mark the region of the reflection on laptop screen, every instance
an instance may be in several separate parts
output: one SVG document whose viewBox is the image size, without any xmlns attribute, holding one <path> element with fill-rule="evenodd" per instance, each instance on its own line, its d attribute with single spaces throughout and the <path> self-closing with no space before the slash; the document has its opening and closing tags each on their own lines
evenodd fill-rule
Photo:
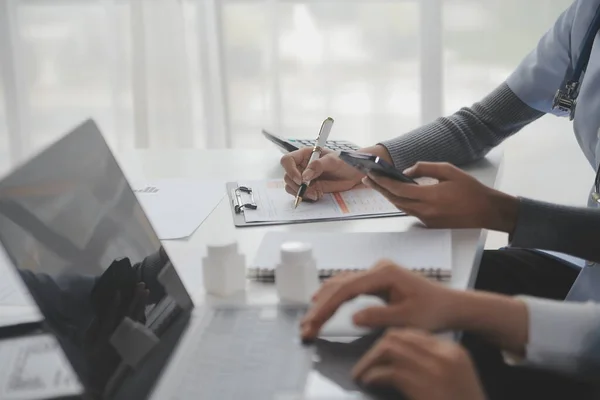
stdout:
<svg viewBox="0 0 600 400">
<path fill-rule="evenodd" d="M 88 392 L 102 396 L 110 386 L 118 388 L 153 358 L 176 320 L 193 306 L 186 292 L 180 293 L 181 283 L 139 203 L 95 124 L 88 121 L 0 181 L 0 239 L 8 255 L 36 301 L 45 319 L 45 328 L 56 335 L 67 356 Z"/>
</svg>

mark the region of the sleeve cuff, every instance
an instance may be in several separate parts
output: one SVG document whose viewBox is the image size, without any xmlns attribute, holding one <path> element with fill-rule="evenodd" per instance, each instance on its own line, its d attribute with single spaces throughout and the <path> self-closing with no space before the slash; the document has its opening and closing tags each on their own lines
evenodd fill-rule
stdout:
<svg viewBox="0 0 600 400">
<path fill-rule="evenodd" d="M 395 168 L 399 170 L 403 170 L 415 164 L 419 160 L 415 160 L 413 155 L 406 144 L 400 139 L 397 138 L 377 143 L 377 145 L 380 145 L 384 147 L 390 155 L 392 159 Z"/>
<path fill-rule="evenodd" d="M 502 354 L 508 365 L 529 365 L 566 372 L 576 372 L 591 361 L 597 368 L 600 363 L 600 347 L 595 332 L 600 332 L 600 306 L 591 302 L 585 303 L 573 303 L 556 301 L 526 296 L 516 296 L 526 303 L 529 314 L 529 337 L 524 357 L 506 352 Z"/>
</svg>

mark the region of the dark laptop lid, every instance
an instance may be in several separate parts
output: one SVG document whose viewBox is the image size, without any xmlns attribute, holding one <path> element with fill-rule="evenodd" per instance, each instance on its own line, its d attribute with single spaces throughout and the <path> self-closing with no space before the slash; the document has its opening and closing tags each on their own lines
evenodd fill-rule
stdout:
<svg viewBox="0 0 600 400">
<path fill-rule="evenodd" d="M 0 181 L 0 239 L 10 259 L 32 295 L 44 317 L 42 329 L 53 333 L 58 339 L 66 355 L 89 393 L 98 397 L 126 392 L 128 398 L 143 398 L 148 393 L 176 343 L 193 305 L 159 240 L 115 159 L 95 123 L 88 120 Z"/>
</svg>

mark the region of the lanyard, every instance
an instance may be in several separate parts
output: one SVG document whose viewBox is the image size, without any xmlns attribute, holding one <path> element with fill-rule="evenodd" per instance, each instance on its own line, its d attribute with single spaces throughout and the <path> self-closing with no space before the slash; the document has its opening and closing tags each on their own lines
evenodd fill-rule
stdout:
<svg viewBox="0 0 600 400">
<path fill-rule="evenodd" d="M 570 120 L 574 120 L 576 105 L 582 78 L 587 67 L 593 46 L 595 38 L 600 30 L 600 5 L 596 11 L 594 18 L 589 26 L 580 48 L 579 56 L 574 66 L 570 63 L 565 74 L 563 81 L 554 98 L 553 109 L 557 109 L 563 112 L 568 112 Z M 596 193 L 600 193 L 598 189 Z"/>
<path fill-rule="evenodd" d="M 600 7 L 599 5 L 593 18 L 588 28 L 580 48 L 579 56 L 574 66 L 570 63 L 565 74 L 563 81 L 554 98 L 552 109 L 557 109 L 563 112 L 568 112 L 570 121 L 574 119 L 577 100 L 582 79 L 588 65 L 595 38 L 600 30 Z M 597 167 L 592 196 L 593 200 L 600 204 L 600 166 Z"/>
</svg>

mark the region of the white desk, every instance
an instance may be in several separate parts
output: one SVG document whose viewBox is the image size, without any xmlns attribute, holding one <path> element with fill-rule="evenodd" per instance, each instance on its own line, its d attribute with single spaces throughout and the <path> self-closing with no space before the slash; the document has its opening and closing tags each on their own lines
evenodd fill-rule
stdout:
<svg viewBox="0 0 600 400">
<path fill-rule="evenodd" d="M 268 230 L 291 231 L 351 232 L 356 231 L 403 231 L 411 229 L 422 229 L 413 217 L 400 217 L 259 227 L 234 228 L 229 200 L 226 196 L 190 239 L 182 241 L 166 241 L 165 246 L 188 289 L 192 294 L 195 302 L 203 302 L 201 260 L 205 253 L 206 243 L 215 238 L 234 238 L 238 240 L 239 246 L 249 262 L 253 259 L 263 236 Z M 129 179 L 143 177 L 149 179 L 185 177 L 207 179 L 221 179 L 225 182 L 252 179 L 279 178 L 283 176 L 283 171 L 279 164 L 280 154 L 274 150 L 237 150 L 142 150 L 118 154 L 119 160 Z M 453 230 L 452 235 L 452 279 L 449 285 L 458 289 L 466 289 L 473 286 L 486 237 L 486 231 L 478 229 L 466 230 Z M 465 169 L 486 185 L 496 187 L 502 159 L 501 151 L 494 151 L 485 159 Z M 251 303 L 272 303 L 277 301 L 274 285 L 249 282 L 245 300 Z"/>
</svg>

